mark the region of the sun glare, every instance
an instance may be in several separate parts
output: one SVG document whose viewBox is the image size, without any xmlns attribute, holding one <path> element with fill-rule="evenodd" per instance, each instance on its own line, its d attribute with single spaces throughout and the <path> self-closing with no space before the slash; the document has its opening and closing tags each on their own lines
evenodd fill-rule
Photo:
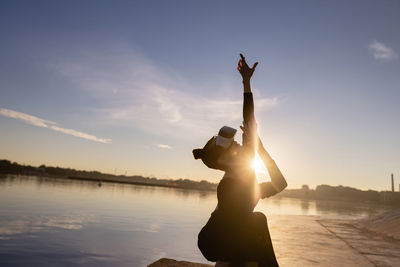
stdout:
<svg viewBox="0 0 400 267">
<path fill-rule="evenodd" d="M 257 153 L 252 163 L 252 165 L 257 175 L 258 174 L 264 174 L 266 173 L 266 169 L 263 162 L 258 154 Z"/>
</svg>

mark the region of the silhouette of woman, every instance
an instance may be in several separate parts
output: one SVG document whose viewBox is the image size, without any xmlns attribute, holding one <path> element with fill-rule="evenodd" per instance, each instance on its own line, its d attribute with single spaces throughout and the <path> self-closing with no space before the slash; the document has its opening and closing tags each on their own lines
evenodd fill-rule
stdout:
<svg viewBox="0 0 400 267">
<path fill-rule="evenodd" d="M 237 68 L 243 78 L 244 96 L 243 109 L 242 144 L 238 144 L 234 139 L 236 129 L 226 126 L 222 127 L 217 136 L 213 136 L 202 149 L 193 149 L 194 159 L 201 159 L 208 167 L 226 172 L 217 187 L 218 204 L 207 223 L 201 230 L 198 236 L 198 246 L 205 258 L 210 261 L 216 261 L 217 265 L 222 262 L 229 262 L 235 266 L 242 265 L 248 262 L 257 262 L 259 266 L 278 266 L 268 229 L 266 217 L 262 212 L 252 212 L 260 198 L 270 197 L 283 190 L 288 185 L 279 169 L 266 150 L 257 134 L 257 126 L 254 115 L 254 105 L 250 84 L 250 80 L 258 62 L 256 62 L 251 69 L 247 64 L 242 53 Z M 252 164 L 256 150 L 266 166 L 272 181 L 258 184 Z"/>
</svg>

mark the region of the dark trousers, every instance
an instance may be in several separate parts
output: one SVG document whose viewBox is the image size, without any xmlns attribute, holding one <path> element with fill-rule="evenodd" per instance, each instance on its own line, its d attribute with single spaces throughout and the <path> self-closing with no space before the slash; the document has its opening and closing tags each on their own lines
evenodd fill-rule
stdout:
<svg viewBox="0 0 400 267">
<path fill-rule="evenodd" d="M 235 263 L 254 261 L 258 262 L 260 267 L 271 266 L 279 266 L 276 259 L 271 240 L 265 215 L 260 212 L 255 212 L 234 218 L 226 214 L 214 212 L 205 226 L 203 227 L 198 236 L 198 246 L 205 258 L 210 261 L 225 261 Z"/>
</svg>

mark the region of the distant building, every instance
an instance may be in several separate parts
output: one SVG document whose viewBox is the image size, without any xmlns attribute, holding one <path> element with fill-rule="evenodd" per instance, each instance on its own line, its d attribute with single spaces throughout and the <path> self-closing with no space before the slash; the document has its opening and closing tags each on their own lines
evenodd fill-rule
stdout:
<svg viewBox="0 0 400 267">
<path fill-rule="evenodd" d="M 394 177 L 392 172 L 391 176 L 392 188 L 392 192 L 394 192 Z"/>
</svg>

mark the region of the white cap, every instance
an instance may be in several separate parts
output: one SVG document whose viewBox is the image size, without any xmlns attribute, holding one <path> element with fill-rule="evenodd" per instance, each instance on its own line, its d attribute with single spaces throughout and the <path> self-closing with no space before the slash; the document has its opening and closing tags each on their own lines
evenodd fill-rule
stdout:
<svg viewBox="0 0 400 267">
<path fill-rule="evenodd" d="M 234 139 L 235 138 L 226 138 L 218 135 L 216 138 L 216 146 L 221 146 L 219 147 L 227 148 L 233 143 Z"/>
<path fill-rule="evenodd" d="M 217 137 L 216 138 L 216 146 L 221 146 L 219 147 L 227 148 L 233 143 L 235 134 L 236 134 L 237 130 L 231 127 L 227 126 L 223 126 L 220 130 Z"/>
</svg>

